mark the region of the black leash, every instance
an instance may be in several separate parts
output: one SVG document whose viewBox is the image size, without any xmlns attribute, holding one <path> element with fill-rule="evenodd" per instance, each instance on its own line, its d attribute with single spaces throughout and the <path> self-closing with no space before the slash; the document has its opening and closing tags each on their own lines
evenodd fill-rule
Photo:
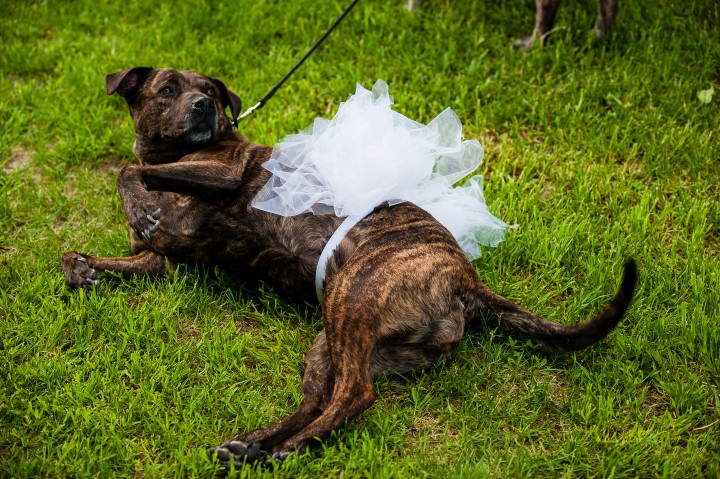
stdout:
<svg viewBox="0 0 720 479">
<path fill-rule="evenodd" d="M 360 0 L 354 0 L 342 13 L 329 28 L 316 42 L 310 49 L 292 69 L 271 89 L 267 95 L 254 105 L 248 109 L 237 118 L 236 123 L 248 116 L 256 110 L 264 106 L 265 104 L 276 92 L 284 83 L 304 62 L 319 46 L 343 19 L 358 2 Z"/>
</svg>

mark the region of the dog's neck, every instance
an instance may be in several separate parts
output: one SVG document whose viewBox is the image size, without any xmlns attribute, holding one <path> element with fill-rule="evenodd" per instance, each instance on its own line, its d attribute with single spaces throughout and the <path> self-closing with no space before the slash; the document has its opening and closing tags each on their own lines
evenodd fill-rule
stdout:
<svg viewBox="0 0 720 479">
<path fill-rule="evenodd" d="M 224 135 L 210 143 L 200 143 L 181 145 L 174 143 L 159 142 L 139 136 L 136 137 L 133 147 L 133 152 L 141 165 L 146 165 L 163 164 L 176 162 L 186 155 L 202 150 L 213 144 L 223 141 L 246 141 L 243 135 L 236 131 L 228 130 Z"/>
</svg>

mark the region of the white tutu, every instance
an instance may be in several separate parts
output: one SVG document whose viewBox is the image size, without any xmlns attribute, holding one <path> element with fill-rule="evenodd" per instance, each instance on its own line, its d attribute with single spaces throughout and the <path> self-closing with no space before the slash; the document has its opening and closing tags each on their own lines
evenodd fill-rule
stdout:
<svg viewBox="0 0 720 479">
<path fill-rule="evenodd" d="M 273 175 L 251 203 L 256 208 L 285 216 L 307 213 L 363 216 L 385 201 L 393 205 L 408 200 L 429 212 L 453 234 L 471 260 L 481 255 L 479 245 L 495 246 L 503 240 L 507 225 L 489 212 L 483 196 L 481 175 L 472 177 L 461 187 L 453 188 L 453 184 L 476 170 L 482 162 L 484 151 L 478 140 L 462 141 L 462 123 L 449 107 L 427 125 L 415 122 L 391 109 L 392 102 L 386 82 L 378 79 L 371 92 L 358 84 L 356 93 L 343 102 L 333 120 L 317 118 L 312 125 L 299 134 L 289 135 L 276 146 L 271 157 L 264 165 Z"/>
</svg>

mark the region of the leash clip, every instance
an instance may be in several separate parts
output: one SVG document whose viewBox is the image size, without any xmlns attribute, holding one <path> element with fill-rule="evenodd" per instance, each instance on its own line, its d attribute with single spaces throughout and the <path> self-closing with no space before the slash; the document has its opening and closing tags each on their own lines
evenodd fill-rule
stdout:
<svg viewBox="0 0 720 479">
<path fill-rule="evenodd" d="M 246 110 L 245 112 L 238 116 L 236 122 L 238 122 L 251 114 L 256 110 L 262 107 L 263 106 L 263 102 L 261 101 L 259 102 L 258 102 L 254 105 Z"/>
</svg>

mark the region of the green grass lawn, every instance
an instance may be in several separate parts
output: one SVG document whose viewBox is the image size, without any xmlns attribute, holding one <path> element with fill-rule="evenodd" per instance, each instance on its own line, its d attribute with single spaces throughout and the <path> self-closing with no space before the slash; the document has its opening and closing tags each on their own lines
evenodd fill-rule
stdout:
<svg viewBox="0 0 720 479">
<path fill-rule="evenodd" d="M 720 5 L 714 0 L 675 2 L 623 1 L 611 41 L 592 41 L 588 35 L 597 7 L 592 0 L 569 1 L 561 7 L 552 41 L 528 54 L 512 51 L 512 40 L 529 33 L 533 23 L 534 1 L 428 0 L 413 14 L 403 10 L 404 0 L 363 0 L 327 42 L 265 107 L 239 126 L 252 141 L 270 144 L 309 125 L 316 115 L 331 116 L 359 81 L 369 88 L 378 77 L 387 81 L 399 112 L 425 123 L 449 105 L 460 115 L 466 137 L 477 137 L 485 147 L 486 196 L 492 213 L 517 226 L 502 244 L 474 262 L 481 278 L 496 291 L 549 319 L 570 324 L 590 317 L 614 294 L 625 258 L 636 257 L 641 272 L 635 300 L 625 320 L 606 340 L 580 353 L 551 357 L 531 343 L 491 328 L 467 335 L 454 356 L 425 374 L 378 378 L 378 402 L 307 455 L 289 459 L 280 470 L 245 467 L 230 476 L 382 478 L 429 477 L 720 477 L 720 46 Z M 283 76 L 350 1 L 328 0 L 197 2 L 104 1 L 3 2 L 0 6 L 0 469 L 0 477 L 213 477 L 218 469 L 206 459 L 206 447 L 288 415 L 299 404 L 304 355 L 322 324 L 318 310 L 286 302 L 268 287 L 257 291 L 234 281 L 222 272 L 193 267 L 161 279 L 105 277 L 93 294 L 68 291 L 59 263 L 62 252 L 73 250 L 104 256 L 129 254 L 128 229 L 114 183 L 119 168 L 132 162 L 133 127 L 122 98 L 105 96 L 104 75 L 138 65 L 192 69 L 223 79 L 250 106 Z"/>
</svg>

